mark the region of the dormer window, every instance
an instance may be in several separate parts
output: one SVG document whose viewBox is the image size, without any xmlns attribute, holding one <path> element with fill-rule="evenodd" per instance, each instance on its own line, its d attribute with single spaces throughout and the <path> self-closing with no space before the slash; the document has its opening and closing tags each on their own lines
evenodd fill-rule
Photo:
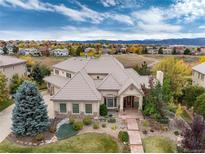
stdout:
<svg viewBox="0 0 205 154">
<path fill-rule="evenodd" d="M 71 78 L 71 74 L 70 73 L 66 73 L 66 77 L 69 78 Z"/>
<path fill-rule="evenodd" d="M 59 75 L 59 70 L 55 70 L 55 74 Z"/>
</svg>

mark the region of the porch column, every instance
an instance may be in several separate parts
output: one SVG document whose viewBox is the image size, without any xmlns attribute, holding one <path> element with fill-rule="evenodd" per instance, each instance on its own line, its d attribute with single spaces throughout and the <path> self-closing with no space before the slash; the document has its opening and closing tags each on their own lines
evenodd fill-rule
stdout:
<svg viewBox="0 0 205 154">
<path fill-rule="evenodd" d="M 123 110 L 123 96 L 120 96 L 120 112 L 124 111 Z"/>
<path fill-rule="evenodd" d="M 139 96 L 139 105 L 138 109 L 141 110 L 142 110 L 143 100 L 143 96 Z"/>
</svg>

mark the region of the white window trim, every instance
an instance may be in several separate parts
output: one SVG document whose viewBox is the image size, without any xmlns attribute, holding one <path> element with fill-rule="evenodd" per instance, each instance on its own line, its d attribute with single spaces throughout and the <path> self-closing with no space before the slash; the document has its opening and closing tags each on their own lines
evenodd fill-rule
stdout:
<svg viewBox="0 0 205 154">
<path fill-rule="evenodd" d="M 78 103 L 72 103 L 72 114 L 75 115 L 80 115 L 80 104 Z M 73 104 L 78 104 L 79 106 L 79 113 L 74 113 L 73 110 Z"/>
<path fill-rule="evenodd" d="M 113 100 L 113 106 L 115 102 L 115 97 L 109 96 L 107 97 L 106 98 L 106 103 L 107 109 L 114 109 L 118 108 L 117 105 L 117 101 L 116 103 L 116 107 L 112 106 L 114 107 L 109 107 L 108 104 L 108 99 L 112 98 Z"/>
<path fill-rule="evenodd" d="M 67 103 L 60 103 L 59 106 L 59 113 L 63 114 L 67 114 L 68 112 L 67 107 Z M 60 104 L 65 104 L 66 106 L 66 112 L 61 112 L 60 108 Z"/>
<path fill-rule="evenodd" d="M 87 115 L 93 115 L 93 104 L 89 103 L 86 104 L 90 104 L 92 105 L 92 113 L 86 113 L 86 105 L 85 103 L 84 106 L 84 114 Z"/>
</svg>

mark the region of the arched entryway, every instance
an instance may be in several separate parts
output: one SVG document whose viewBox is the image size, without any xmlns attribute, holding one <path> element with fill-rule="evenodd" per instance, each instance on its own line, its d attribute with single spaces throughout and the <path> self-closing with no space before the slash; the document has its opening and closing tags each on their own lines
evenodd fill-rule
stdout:
<svg viewBox="0 0 205 154">
<path fill-rule="evenodd" d="M 135 96 L 127 96 L 123 98 L 123 108 L 124 110 L 129 109 L 138 109 L 139 105 L 139 98 Z"/>
</svg>

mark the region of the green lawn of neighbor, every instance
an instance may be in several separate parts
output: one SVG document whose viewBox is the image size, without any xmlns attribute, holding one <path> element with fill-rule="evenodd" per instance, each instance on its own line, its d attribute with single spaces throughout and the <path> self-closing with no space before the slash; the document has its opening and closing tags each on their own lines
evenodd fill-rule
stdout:
<svg viewBox="0 0 205 154">
<path fill-rule="evenodd" d="M 159 136 L 150 136 L 152 137 L 147 137 L 143 139 L 143 146 L 146 153 L 175 153 L 176 151 L 176 144 L 168 138 Z"/>
<path fill-rule="evenodd" d="M 110 136 L 105 134 L 91 133 L 85 133 L 87 134 L 77 135 L 68 139 L 57 142 L 52 144 L 35 147 L 27 147 L 18 145 L 10 142 L 11 141 L 6 140 L 1 143 L 0 144 L 0 153 L 8 153 L 6 152 L 13 153 L 115 153 L 119 152 L 119 147 L 117 141 L 116 141 Z"/>
<path fill-rule="evenodd" d="M 13 103 L 11 100 L 7 100 L 9 101 L 4 101 L 1 103 L 0 104 L 0 111 L 2 111 L 8 107 Z"/>
</svg>

